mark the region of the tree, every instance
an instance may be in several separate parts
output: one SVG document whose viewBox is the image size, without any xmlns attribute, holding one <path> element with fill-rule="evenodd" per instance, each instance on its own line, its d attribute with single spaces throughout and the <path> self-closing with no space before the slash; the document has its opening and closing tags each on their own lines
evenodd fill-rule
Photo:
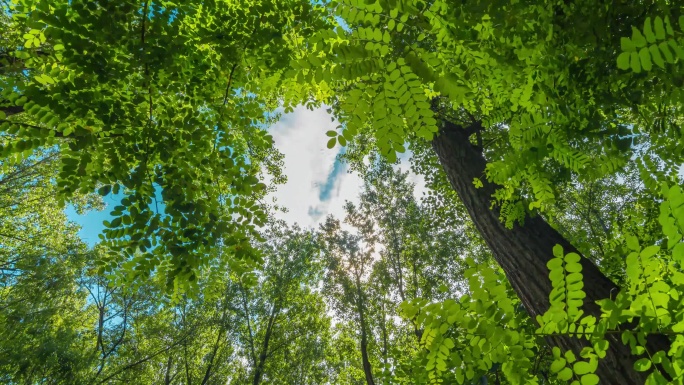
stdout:
<svg viewBox="0 0 684 385">
<path fill-rule="evenodd" d="M 624 133 L 635 132 L 641 144 L 638 166 L 644 180 L 652 184 L 653 176 L 666 180 L 654 159 L 658 157 L 667 168 L 679 163 L 679 157 L 662 152 L 676 147 L 676 141 L 653 139 L 653 126 L 632 111 L 658 103 L 671 103 L 675 112 L 681 107 L 667 95 L 673 84 L 651 83 L 636 88 L 642 94 L 616 98 L 615 92 L 628 92 L 625 85 L 637 81 L 615 68 L 612 54 L 620 37 L 627 34 L 624 25 L 637 20 L 645 4 L 607 5 L 598 12 L 581 10 L 574 4 L 466 4 L 455 8 L 443 1 L 387 1 L 367 2 L 352 0 L 331 2 L 330 9 L 346 22 L 343 28 L 321 32 L 311 40 L 314 49 L 294 64 L 310 82 L 336 84 L 334 96 L 328 101 L 343 124 L 339 133 L 331 132 L 332 142 L 346 143 L 360 135 L 369 149 L 375 148 L 393 162 L 407 140 L 418 148 L 422 139 L 430 141 L 441 167 L 532 318 L 549 311 L 552 282 L 538 279 L 545 274 L 556 244 L 580 258 L 586 298 L 582 310 L 597 318 L 602 314 L 596 302 L 609 297 L 620 289 L 541 217 L 556 198 L 552 180 L 576 174 L 585 182 L 614 173 L 626 163 L 635 147 L 625 143 Z M 634 354 L 609 334 L 610 346 L 596 373 L 607 383 L 642 383 L 646 377 L 633 369 L 641 353 Z M 578 354 L 586 345 L 579 339 L 561 333 L 548 341 Z M 669 350 L 668 339 L 657 331 L 648 337 L 648 354 Z M 591 22 L 592 35 L 576 26 Z M 630 40 L 642 45 L 638 29 Z M 675 113 L 663 126 L 678 122 Z M 567 65 L 567 58 L 574 58 L 575 64 Z M 651 30 L 650 18 L 645 24 Z"/>
<path fill-rule="evenodd" d="M 1 24 L 9 33 L 0 40 L 0 128 L 3 158 L 18 164 L 45 150 L 60 151 L 61 172 L 56 179 L 60 201 L 95 191 L 126 194 L 103 235 L 108 257 L 101 260 L 101 273 L 113 272 L 135 281 L 165 277 L 165 285 L 178 298 L 208 284 L 199 274 L 224 283 L 206 266 L 228 266 L 242 279 L 247 265 L 262 262 L 255 246 L 266 218 L 260 199 L 268 188 L 258 180 L 269 171 L 280 181 L 279 158 L 262 126 L 277 106 L 328 104 L 341 123 L 340 130 L 328 132 L 329 145 L 354 143 L 356 160 L 377 151 L 391 163 L 409 146 L 439 199 L 450 202 L 456 194 L 527 312 L 538 325 L 533 334 L 554 346 L 552 370 L 560 380 L 625 384 L 681 379 L 681 304 L 684 219 L 678 167 L 681 163 L 681 63 L 684 58 L 681 8 L 667 1 L 627 2 L 466 2 L 458 5 L 442 0 L 345 0 L 325 2 L 256 0 L 239 4 L 195 1 L 177 4 L 21 0 L 2 8 Z M 483 263 L 468 272 L 470 293 L 455 301 L 406 303 L 403 313 L 425 327 L 420 343 L 426 348 L 424 379 L 439 383 L 453 363 L 457 383 L 504 361 L 501 369 L 511 382 L 534 381 L 537 375 L 529 359 L 539 341 L 527 337 L 506 282 L 496 270 Z M 614 250 L 628 253 L 625 258 L 597 259 L 599 266 L 579 252 L 586 246 L 551 226 L 561 224 L 556 205 L 573 195 L 572 182 L 588 186 L 636 171 L 644 187 L 638 200 L 658 202 L 657 226 L 654 203 L 632 210 L 638 217 L 621 226 Z M 367 316 L 372 304 L 383 315 L 390 285 L 371 287 L 365 280 L 372 273 L 370 251 L 352 257 L 356 279 L 332 280 L 357 309 L 365 380 L 373 383 L 371 320 L 387 330 L 386 318 Z M 375 275 L 403 281 L 394 286 L 406 297 L 402 252 L 409 249 L 390 232 L 381 235 L 391 247 Z M 357 251 L 359 239 L 347 234 L 336 240 L 338 262 Z M 482 355 L 481 347 L 502 335 L 510 337 L 505 349 Z M 484 367 L 474 368 L 459 355 L 447 356 L 455 349 L 466 349 L 467 357 L 479 357 Z M 370 223 L 363 223 L 365 242 L 375 244 Z M 618 288 L 603 269 L 624 280 Z M 109 358 L 102 337 L 95 345 Z M 252 351 L 254 368 L 265 367 Z M 353 222 L 366 222 L 354 209 Z M 152 356 L 156 357 L 177 345 L 171 344 Z M 455 341 L 455 330 L 468 332 Z"/>
<path fill-rule="evenodd" d="M 383 246 L 379 252 L 384 264 L 389 279 L 387 281 L 397 296 L 396 303 L 420 297 L 436 299 L 455 294 L 458 290 L 464 268 L 458 265 L 461 261 L 452 257 L 471 250 L 472 242 L 467 238 L 462 216 L 452 210 L 436 208 L 433 202 L 425 200 L 418 202 L 413 193 L 415 186 L 408 182 L 408 173 L 395 170 L 393 166 L 379 159 L 362 172 L 364 179 L 364 187 L 359 198 L 360 211 L 373 220 L 376 228 L 377 243 Z M 443 285 L 447 286 L 447 290 L 438 290 Z"/>
<path fill-rule="evenodd" d="M 259 1 L 235 4 L 195 2 L 172 5 L 153 2 L 18 1 L 2 6 L 3 45 L 0 49 L 0 128 L 7 139 L 2 149 L 2 157 L 29 155 L 36 149 L 56 147 L 60 152 L 61 171 L 57 179 L 60 197 L 67 199 L 78 191 L 90 193 L 98 189 L 102 195 L 121 192 L 125 195 L 103 234 L 111 256 L 102 263 L 104 272 L 133 259 L 142 278 L 163 265 L 171 287 L 183 288 L 196 281 L 196 274 L 218 239 L 234 248 L 222 256 L 240 258 L 253 252 L 248 241 L 265 221 L 264 207 L 257 202 L 267 188 L 258 178 L 264 173 L 273 173 L 275 183 L 282 180 L 280 158 L 263 126 L 273 119 L 268 116 L 277 106 L 280 86 L 285 82 L 282 72 L 298 41 L 326 22 L 311 1 Z"/>
<path fill-rule="evenodd" d="M 244 282 L 239 282 L 232 293 L 241 323 L 237 340 L 242 341 L 242 357 L 247 358 L 249 371 L 245 378 L 236 380 L 236 384 L 249 383 L 255 385 L 266 382 L 312 384 L 321 383 L 327 378 L 323 364 L 325 346 L 328 342 L 329 320 L 325 314 L 325 306 L 320 295 L 312 289 L 319 279 L 320 270 L 318 258 L 319 248 L 313 234 L 296 227 L 290 228 L 281 221 L 274 221 L 266 236 L 267 241 L 263 246 L 267 257 L 265 265 L 254 282 L 247 287 Z"/>
<path fill-rule="evenodd" d="M 84 341 L 85 325 L 93 319 L 84 312 L 85 299 L 75 282 L 84 266 L 89 255 L 83 242 L 78 238 L 76 225 L 68 222 L 56 198 L 55 189 L 51 183 L 59 155 L 53 152 L 39 152 L 32 158 L 16 162 L 4 160 L 0 163 L 0 214 L 4 218 L 0 227 L 0 327 L 5 331 L 0 338 L 0 380 L 9 383 L 38 383 L 44 381 L 78 382 L 83 369 L 87 365 L 88 355 L 76 347 Z"/>
<path fill-rule="evenodd" d="M 369 353 L 369 341 L 370 337 L 368 292 L 370 284 L 368 280 L 373 264 L 374 241 L 372 237 L 372 222 L 363 219 L 356 210 L 354 205 L 347 202 L 345 209 L 347 213 L 346 221 L 358 229 L 359 234 L 354 234 L 342 229 L 340 222 L 332 217 L 327 218 L 321 229 L 326 252 L 326 290 L 334 308 L 345 318 L 354 320 L 358 328 L 359 347 L 362 359 L 362 366 L 365 379 L 367 385 L 375 385 L 375 376 Z"/>
<path fill-rule="evenodd" d="M 357 206 L 349 202 L 345 205 L 346 216 L 344 224 L 329 216 L 321 228 L 321 237 L 324 242 L 327 265 L 326 293 L 337 320 L 346 326 L 340 329 L 339 339 L 356 338 L 359 365 L 366 383 L 418 383 L 420 374 L 425 372 L 414 358 L 421 349 L 423 328 L 415 315 L 404 320 L 400 318 L 399 308 L 408 302 L 419 301 L 441 301 L 457 294 L 464 288 L 462 270 L 452 255 L 466 252 L 462 230 L 448 221 L 440 222 L 428 215 L 427 205 L 419 204 L 413 196 L 414 186 L 407 181 L 407 174 L 396 170 L 388 163 L 377 160 L 363 167 L 364 186 Z"/>
</svg>

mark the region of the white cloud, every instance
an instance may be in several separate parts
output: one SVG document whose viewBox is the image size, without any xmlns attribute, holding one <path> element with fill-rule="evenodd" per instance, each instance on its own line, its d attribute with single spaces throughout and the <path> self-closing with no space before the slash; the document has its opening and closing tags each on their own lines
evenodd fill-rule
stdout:
<svg viewBox="0 0 684 385">
<path fill-rule="evenodd" d="M 398 166 L 402 172 L 410 172 L 407 179 L 409 182 L 414 184 L 414 197 L 419 203 L 423 196 L 423 192 L 427 192 L 424 176 L 416 174 L 411 171 L 410 166 L 409 160 L 411 156 L 411 152 L 407 151 L 406 153 L 399 157 L 400 163 Z"/>
<path fill-rule="evenodd" d="M 329 213 L 339 218 L 343 216 L 343 205 L 345 200 L 356 200 L 363 183 L 358 175 L 346 173 L 346 166 L 341 172 L 337 172 L 329 181 L 329 177 L 335 168 L 336 156 L 339 152 L 339 145 L 332 149 L 326 147 L 327 139 L 325 132 L 336 128 L 338 123 L 332 120 L 323 107 L 312 111 L 300 106 L 293 112 L 285 115 L 269 131 L 273 137 L 277 148 L 285 155 L 284 164 L 284 171 L 289 181 L 284 185 L 278 186 L 278 190 L 271 195 L 279 205 L 286 207 L 290 212 L 275 214 L 290 223 L 298 223 L 305 227 L 318 226 Z M 327 199 L 321 199 L 321 191 L 326 188 L 330 190 Z"/>
<path fill-rule="evenodd" d="M 328 138 L 325 133 L 330 130 L 335 130 L 338 125 L 338 121 L 331 121 L 331 117 L 323 107 L 312 111 L 300 106 L 294 112 L 285 115 L 268 130 L 274 139 L 276 147 L 284 154 L 284 172 L 288 179 L 287 183 L 279 186 L 276 192 L 270 195 L 278 205 L 286 207 L 289 211 L 285 213 L 279 212 L 275 216 L 290 223 L 297 223 L 304 227 L 316 227 L 325 220 L 326 215 L 331 214 L 340 219 L 344 217 L 344 206 L 345 199 L 357 203 L 363 180 L 355 173 L 349 174 L 345 165 L 336 164 L 336 157 L 340 150 L 339 144 L 331 150 L 326 147 Z M 415 198 L 420 199 L 425 188 L 424 177 L 410 173 L 409 180 L 417 186 L 414 192 Z M 401 157 L 400 168 L 404 171 L 410 170 L 408 159 L 410 153 Z"/>
</svg>

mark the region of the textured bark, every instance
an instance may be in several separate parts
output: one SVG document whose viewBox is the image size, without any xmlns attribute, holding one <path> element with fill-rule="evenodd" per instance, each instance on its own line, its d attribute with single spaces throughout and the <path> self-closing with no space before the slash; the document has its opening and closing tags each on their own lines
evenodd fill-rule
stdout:
<svg viewBox="0 0 684 385">
<path fill-rule="evenodd" d="M 492 195 L 498 187 L 484 179 L 486 162 L 479 150 L 470 143 L 466 129 L 449 122 L 444 122 L 440 134 L 434 138 L 432 144 L 450 183 L 462 201 L 479 232 L 490 249 L 495 260 L 499 263 L 528 313 L 533 318 L 544 313 L 549 307 L 549 294 L 552 289 L 546 264 L 553 256 L 552 250 L 555 244 L 561 245 L 565 253 L 574 252 L 582 255 L 570 243 L 539 216 L 526 218 L 523 225 L 516 224 L 513 229 L 507 229 L 499 219 L 499 209 L 491 209 Z M 619 335 L 612 334 L 606 336 L 611 346 L 605 358 L 600 360 L 596 374 L 601 378 L 601 384 L 619 385 L 644 384 L 646 373 L 635 372 L 633 364 L 637 357 L 631 355 L 628 347 L 622 344 Z M 594 301 L 615 296 L 620 289 L 599 270 L 594 263 L 582 256 L 581 262 L 586 294 L 584 312 L 599 317 L 600 308 Z M 565 337 L 554 337 L 549 343 L 578 353 L 586 342 L 577 338 Z M 660 338 L 649 344 L 649 348 L 663 349 L 667 347 L 667 339 Z M 482 180 L 484 186 L 478 189 L 473 184 L 474 177 Z"/>
</svg>

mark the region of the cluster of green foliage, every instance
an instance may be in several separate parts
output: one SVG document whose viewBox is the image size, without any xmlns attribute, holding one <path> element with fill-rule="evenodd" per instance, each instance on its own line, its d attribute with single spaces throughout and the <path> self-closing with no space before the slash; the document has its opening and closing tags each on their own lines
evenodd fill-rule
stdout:
<svg viewBox="0 0 684 385">
<path fill-rule="evenodd" d="M 293 48 L 293 40 L 318 24 L 313 5 L 300 1 L 245 4 L 165 4 L 154 2 L 70 2 L 23 1 L 3 6 L 3 37 L 1 90 L 3 106 L 8 107 L 0 118 L 7 139 L 2 148 L 3 156 L 28 156 L 37 148 L 59 147 L 62 166 L 57 183 L 63 198 L 100 189 L 101 195 L 125 193 L 120 206 L 115 207 L 103 235 L 111 254 L 102 267 L 105 272 L 132 260 L 141 278 L 156 270 L 165 271 L 171 286 L 196 281 L 199 267 L 206 265 L 212 246 L 219 241 L 234 248 L 232 254 L 238 260 L 251 253 L 248 239 L 255 234 L 253 225 L 263 225 L 267 215 L 258 201 L 266 189 L 259 176 L 269 172 L 282 179 L 279 154 L 272 148 L 272 140 L 261 127 L 273 120 L 268 116 L 277 106 L 281 69 Z"/>
<path fill-rule="evenodd" d="M 347 0 L 151 1 L 0 0 L 0 208 L 5 220 L 0 227 L 0 326 L 10 332 L 0 340 L 0 380 L 11 383 L 334 383 L 344 384 L 527 383 L 613 384 L 623 373 L 634 382 L 681 384 L 684 380 L 684 194 L 679 173 L 684 157 L 682 72 L 684 17 L 678 2 L 546 1 Z M 267 126 L 301 103 L 311 108 L 327 105 L 341 126 L 327 133 L 328 147 L 349 146 L 344 157 L 366 182 L 358 204 L 347 203 L 345 219 L 328 218 L 319 230 L 307 231 L 275 221 L 261 198 L 287 178 Z M 559 231 L 567 245 L 549 245 L 531 268 L 547 286 L 515 280 L 518 274 L 495 247 L 498 240 L 529 231 L 543 244 L 548 223 Z M 101 206 L 98 195 L 123 194 L 95 249 L 85 247 L 61 211 L 67 202 L 81 210 Z M 468 185 L 454 183 L 455 163 L 433 150 L 449 129 L 459 129 L 485 165 Z M 425 177 L 430 193 L 420 202 L 413 199 L 411 185 L 389 165 L 410 148 L 412 169 Z M 506 228 L 485 228 L 477 219 L 492 215 L 472 203 L 485 200 Z M 610 277 L 616 290 L 595 298 Z M 601 276 L 584 279 L 597 266 Z"/>
<path fill-rule="evenodd" d="M 103 243 L 91 250 L 78 238 L 76 225 L 67 221 L 59 202 L 54 180 L 59 163 L 54 152 L 36 160 L 5 168 L 7 172 L 0 181 L 3 222 L 0 259 L 0 324 L 4 332 L 0 340 L 0 383 L 94 384 L 105 383 L 168 384 L 177 383 L 194 384 L 236 384 L 259 383 L 264 376 L 268 381 L 282 383 L 320 384 L 328 381 L 326 356 L 332 350 L 330 319 L 326 314 L 324 298 L 314 290 L 321 274 L 317 258 L 319 246 L 312 233 L 276 222 L 263 234 L 265 241 L 255 246 L 267 257 L 265 265 L 254 275 L 238 277 L 235 271 L 217 266 L 215 272 L 200 283 L 204 289 L 192 297 L 185 296 L 169 297 L 163 274 L 134 287 L 120 285 L 114 277 L 97 274 L 97 264 L 107 254 Z M 79 210 L 99 205 L 97 196 L 78 196 Z M 250 282 L 248 278 L 259 280 L 259 287 Z"/>
<path fill-rule="evenodd" d="M 681 46 L 681 42 L 675 39 L 675 33 L 668 16 L 663 20 L 659 15 L 652 22 L 650 17 L 647 17 L 644 23 L 643 34 L 640 29 L 633 27 L 633 31 L 631 39 L 626 37 L 621 39 L 621 48 L 624 52 L 618 56 L 617 63 L 618 67 L 625 70 L 630 69 L 636 73 L 640 73 L 642 69 L 646 71 L 651 71 L 654 63 L 663 70 L 665 67 L 665 63 L 673 64 L 676 62 L 675 57 L 680 60 L 684 60 L 684 50 Z M 680 16 L 679 23 L 682 30 L 684 33 L 684 16 Z"/>
</svg>

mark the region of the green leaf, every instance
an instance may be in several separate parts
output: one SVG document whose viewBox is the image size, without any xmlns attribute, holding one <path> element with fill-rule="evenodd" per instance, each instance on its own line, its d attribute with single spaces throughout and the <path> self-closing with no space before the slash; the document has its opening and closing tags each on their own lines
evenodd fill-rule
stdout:
<svg viewBox="0 0 684 385">
<path fill-rule="evenodd" d="M 639 48 L 644 47 L 647 45 L 647 40 L 637 28 L 633 26 L 632 29 L 632 36 L 631 40 L 635 47 L 635 48 Z"/>
<path fill-rule="evenodd" d="M 668 39 L 667 42 L 670 47 L 677 55 L 680 60 L 684 60 L 684 49 L 683 49 L 676 43 L 674 39 Z"/>
<path fill-rule="evenodd" d="M 675 62 L 675 58 L 669 48 L 667 42 L 662 41 L 658 46 L 660 50 L 665 57 L 665 59 L 668 63 L 672 64 Z"/>
<path fill-rule="evenodd" d="M 664 68 L 665 64 L 665 62 L 660 53 L 659 47 L 656 44 L 649 46 L 649 51 L 650 51 L 653 62 L 661 68 Z"/>
<path fill-rule="evenodd" d="M 459 384 L 463 384 L 465 380 L 464 372 L 462 368 L 458 367 L 456 368 L 455 369 L 456 375 L 456 379 Z"/>
<path fill-rule="evenodd" d="M 569 368 L 566 367 L 558 373 L 558 379 L 560 379 L 562 381 L 567 381 L 571 379 L 573 374 L 573 371 Z"/>
<path fill-rule="evenodd" d="M 331 148 L 335 147 L 336 142 L 336 138 L 331 138 L 327 143 L 327 148 L 329 149 L 333 149 Z"/>
<path fill-rule="evenodd" d="M 639 51 L 639 55 L 641 63 L 642 68 L 646 71 L 650 71 L 652 68 L 652 64 L 650 52 L 648 48 L 644 47 Z"/>
<path fill-rule="evenodd" d="M 617 60 L 617 64 L 618 68 L 622 70 L 626 70 L 630 68 L 630 59 L 631 55 L 630 52 L 623 52 L 618 56 Z"/>
<path fill-rule="evenodd" d="M 634 251 L 638 251 L 640 250 L 640 246 L 638 240 L 634 235 L 628 234 L 625 237 L 626 243 L 629 249 Z"/>
<path fill-rule="evenodd" d="M 329 137 L 333 138 L 337 136 L 337 132 L 333 130 L 329 130 L 331 131 L 327 131 L 326 134 Z"/>
<path fill-rule="evenodd" d="M 575 374 L 580 375 L 586 374 L 592 372 L 592 367 L 588 362 L 582 361 L 578 361 L 573 365 L 573 369 Z"/>
<path fill-rule="evenodd" d="M 656 41 L 656 37 L 653 31 L 651 23 L 651 19 L 652 18 L 648 17 L 645 19 L 644 28 L 644 34 L 646 38 L 649 43 L 653 43 Z"/>
<path fill-rule="evenodd" d="M 558 244 L 555 244 L 552 250 L 553 251 L 553 255 L 558 258 L 563 258 L 564 256 L 564 252 L 562 246 Z"/>
<path fill-rule="evenodd" d="M 631 52 L 636 51 L 636 47 L 629 37 L 622 37 L 621 40 L 621 50 L 627 52 Z"/>
<path fill-rule="evenodd" d="M 102 196 L 106 196 L 111 192 L 112 186 L 110 185 L 105 185 L 98 190 L 98 194 Z"/>
<path fill-rule="evenodd" d="M 572 363 L 576 361 L 576 357 L 574 353 L 572 351 L 568 350 L 564 353 L 564 355 L 565 357 L 568 362 L 568 363 Z"/>
<path fill-rule="evenodd" d="M 565 270 L 568 272 L 573 273 L 578 273 L 582 271 L 582 267 L 581 264 L 577 263 L 568 263 L 566 266 Z"/>
<path fill-rule="evenodd" d="M 649 258 L 657 254 L 660 250 L 660 246 L 654 245 L 647 247 L 641 251 L 640 256 L 642 258 Z"/>
<path fill-rule="evenodd" d="M 594 344 L 594 347 L 595 351 L 599 352 L 600 351 L 605 351 L 609 348 L 609 344 L 608 341 L 604 340 L 600 340 Z"/>
<path fill-rule="evenodd" d="M 591 373 L 585 375 L 581 377 L 581 385 L 597 385 L 599 382 L 599 377 L 595 374 Z"/>
<path fill-rule="evenodd" d="M 551 271 L 556 270 L 561 268 L 563 264 L 563 260 L 560 258 L 553 258 L 547 262 L 547 268 Z"/>
<path fill-rule="evenodd" d="M 676 324 L 672 326 L 672 331 L 676 333 L 680 333 L 684 332 L 684 321 L 681 321 Z"/>
<path fill-rule="evenodd" d="M 639 57 L 639 54 L 636 52 L 631 52 L 630 57 L 630 66 L 633 72 L 638 73 L 642 72 L 641 71 L 641 65 Z"/>
<path fill-rule="evenodd" d="M 634 369 L 637 371 L 642 372 L 646 371 L 651 368 L 651 363 L 650 359 L 646 358 L 641 358 L 634 363 Z"/>
<path fill-rule="evenodd" d="M 674 31 L 671 25 L 671 23 L 669 19 L 669 16 L 665 16 L 664 22 L 665 24 L 665 28 L 668 35 L 672 36 L 674 35 Z"/>
<path fill-rule="evenodd" d="M 675 245 L 672 251 L 672 253 L 673 259 L 681 264 L 684 263 L 684 243 L 679 242 Z"/>
<path fill-rule="evenodd" d="M 572 263 L 576 263 L 580 262 L 581 258 L 579 254 L 572 252 L 574 253 L 569 253 L 564 257 L 564 261 L 569 264 Z"/>
<path fill-rule="evenodd" d="M 663 20 L 660 16 L 656 16 L 655 20 L 654 21 L 655 37 L 659 40 L 664 40 L 666 36 Z"/>
<path fill-rule="evenodd" d="M 552 373 L 556 373 L 562 370 L 566 365 L 566 360 L 563 358 L 557 358 L 557 359 L 553 361 L 549 368 L 551 372 Z"/>
<path fill-rule="evenodd" d="M 395 163 L 397 160 L 397 156 L 395 151 L 394 150 L 390 150 L 386 155 L 386 159 L 391 163 Z"/>
</svg>

